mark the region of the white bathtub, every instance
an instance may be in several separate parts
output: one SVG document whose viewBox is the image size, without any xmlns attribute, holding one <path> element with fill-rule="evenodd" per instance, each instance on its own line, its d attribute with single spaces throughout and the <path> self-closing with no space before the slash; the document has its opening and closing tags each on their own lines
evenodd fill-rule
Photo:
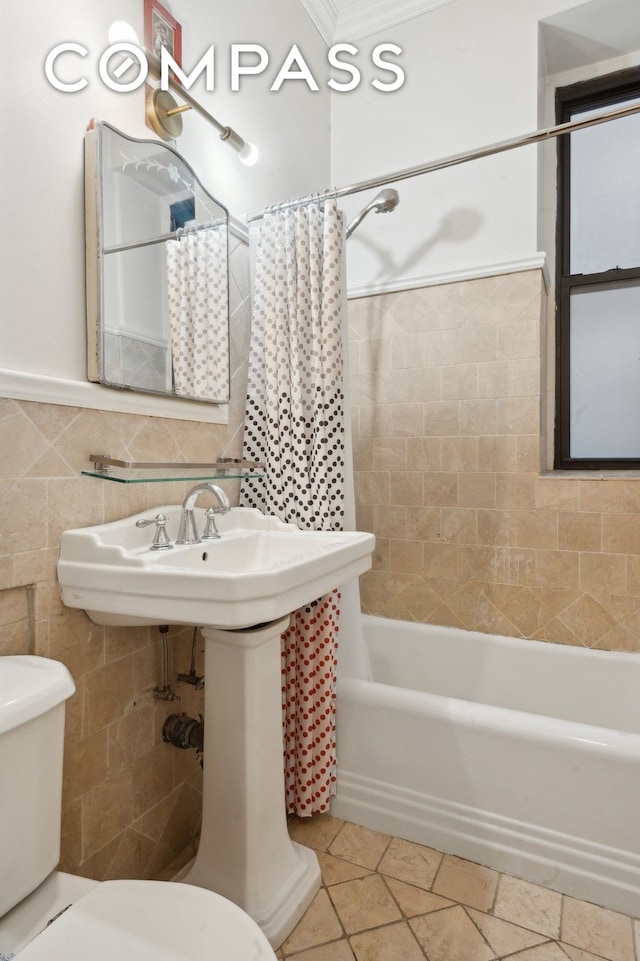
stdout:
<svg viewBox="0 0 640 961">
<path fill-rule="evenodd" d="M 373 680 L 341 676 L 338 683 L 337 714 L 338 752 L 338 789 L 331 810 L 333 815 L 460 856 L 574 896 L 635 916 L 640 915 L 640 655 L 604 652 L 364 616 L 363 631 Z"/>
</svg>

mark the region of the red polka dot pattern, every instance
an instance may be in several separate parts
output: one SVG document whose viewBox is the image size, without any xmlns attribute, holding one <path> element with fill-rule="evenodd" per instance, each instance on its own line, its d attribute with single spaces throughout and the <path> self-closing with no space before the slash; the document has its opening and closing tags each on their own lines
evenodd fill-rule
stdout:
<svg viewBox="0 0 640 961">
<path fill-rule="evenodd" d="M 285 788 L 288 812 L 303 816 L 327 811 L 331 797 L 335 794 L 336 775 L 335 690 L 336 685 L 337 641 L 340 593 L 335 591 L 292 614 L 291 626 L 282 636 L 282 688 Z"/>
</svg>

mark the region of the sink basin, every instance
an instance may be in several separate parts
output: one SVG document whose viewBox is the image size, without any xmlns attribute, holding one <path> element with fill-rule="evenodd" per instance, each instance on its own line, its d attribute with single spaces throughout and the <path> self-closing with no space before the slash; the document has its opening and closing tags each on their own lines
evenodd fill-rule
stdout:
<svg viewBox="0 0 640 961">
<path fill-rule="evenodd" d="M 169 539 L 175 540 L 182 507 L 175 505 L 159 507 L 115 522 L 63 532 L 58 558 L 58 578 L 65 605 L 83 609 L 97 624 L 122 625 L 188 624 L 234 630 L 278 619 L 369 569 L 375 538 L 370 533 L 302 531 L 254 508 L 234 508 L 216 520 L 221 539 L 159 551 L 151 551 L 152 530 L 136 528 L 136 520 L 160 513 L 166 514 Z M 196 509 L 199 530 L 204 529 L 204 509 Z"/>
</svg>

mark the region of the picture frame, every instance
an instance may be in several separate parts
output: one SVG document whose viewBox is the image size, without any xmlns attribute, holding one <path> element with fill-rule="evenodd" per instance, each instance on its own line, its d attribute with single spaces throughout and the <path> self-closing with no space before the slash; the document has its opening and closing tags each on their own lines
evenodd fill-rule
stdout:
<svg viewBox="0 0 640 961">
<path fill-rule="evenodd" d="M 165 47 L 178 65 L 182 67 L 182 28 L 180 24 L 158 0 L 144 0 L 144 35 L 145 47 L 159 59 L 161 47 Z"/>
</svg>

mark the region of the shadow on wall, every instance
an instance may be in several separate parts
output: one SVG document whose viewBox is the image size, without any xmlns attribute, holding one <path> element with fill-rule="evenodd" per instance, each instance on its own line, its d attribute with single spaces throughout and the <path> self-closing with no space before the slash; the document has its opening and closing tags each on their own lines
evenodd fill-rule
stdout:
<svg viewBox="0 0 640 961">
<path fill-rule="evenodd" d="M 473 237 L 482 226 L 484 218 L 481 212 L 475 208 L 466 207 L 451 211 L 442 218 L 436 230 L 400 262 L 394 258 L 394 248 L 384 247 L 363 234 L 354 235 L 356 241 L 367 247 L 378 257 L 380 266 L 376 275 L 371 279 L 377 282 L 408 273 L 410 269 L 421 262 L 425 256 L 439 244 L 444 242 L 453 243 L 463 243 Z"/>
</svg>

